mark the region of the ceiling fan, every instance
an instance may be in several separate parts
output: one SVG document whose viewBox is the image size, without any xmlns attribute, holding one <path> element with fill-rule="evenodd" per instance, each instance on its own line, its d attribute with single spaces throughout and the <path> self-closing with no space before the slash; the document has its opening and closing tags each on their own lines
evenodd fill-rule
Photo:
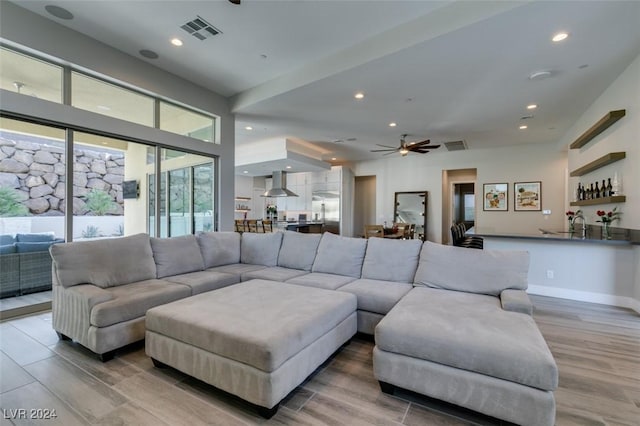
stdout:
<svg viewBox="0 0 640 426">
<path fill-rule="evenodd" d="M 418 142 L 406 142 L 406 138 L 409 134 L 401 134 L 400 147 L 393 147 L 385 145 L 377 144 L 377 145 L 386 148 L 384 149 L 371 150 L 371 152 L 388 152 L 383 155 L 389 155 L 398 152 L 403 156 L 405 156 L 410 152 L 414 152 L 422 154 L 426 153 L 433 149 L 440 147 L 440 145 L 429 145 L 431 140 L 426 140 Z"/>
</svg>

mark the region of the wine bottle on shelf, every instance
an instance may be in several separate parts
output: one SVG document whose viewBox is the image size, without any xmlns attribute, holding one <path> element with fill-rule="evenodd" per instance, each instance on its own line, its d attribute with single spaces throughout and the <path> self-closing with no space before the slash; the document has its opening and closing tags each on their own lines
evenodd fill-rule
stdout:
<svg viewBox="0 0 640 426">
<path fill-rule="evenodd" d="M 600 198 L 601 194 L 600 189 L 597 181 L 595 184 L 595 197 L 593 198 Z"/>
<path fill-rule="evenodd" d="M 582 196 L 582 189 L 581 184 L 579 181 L 576 191 L 576 201 L 580 201 Z"/>
<path fill-rule="evenodd" d="M 617 172 L 616 171 L 613 178 L 612 187 L 612 195 L 616 196 L 621 195 L 622 191 L 622 184 Z"/>
<path fill-rule="evenodd" d="M 592 182 L 590 185 L 590 192 L 589 190 L 590 195 L 589 199 L 595 199 L 595 192 L 594 185 Z"/>
<path fill-rule="evenodd" d="M 604 178 L 602 181 L 601 189 L 600 190 L 601 194 L 601 198 L 604 198 L 608 196 L 606 190 L 606 182 Z"/>
<path fill-rule="evenodd" d="M 613 193 L 611 181 L 611 178 L 608 178 L 608 181 L 606 189 L 607 196 L 610 197 L 614 195 Z"/>
</svg>

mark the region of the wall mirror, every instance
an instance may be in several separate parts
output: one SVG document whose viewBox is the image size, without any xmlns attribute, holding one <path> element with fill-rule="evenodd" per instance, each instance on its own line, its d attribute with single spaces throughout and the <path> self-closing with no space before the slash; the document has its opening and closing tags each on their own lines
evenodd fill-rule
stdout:
<svg viewBox="0 0 640 426">
<path fill-rule="evenodd" d="M 394 215 L 394 222 L 401 223 L 415 224 L 415 230 L 413 238 L 417 239 L 426 240 L 427 224 L 428 191 L 415 191 L 411 192 L 395 192 Z"/>
</svg>

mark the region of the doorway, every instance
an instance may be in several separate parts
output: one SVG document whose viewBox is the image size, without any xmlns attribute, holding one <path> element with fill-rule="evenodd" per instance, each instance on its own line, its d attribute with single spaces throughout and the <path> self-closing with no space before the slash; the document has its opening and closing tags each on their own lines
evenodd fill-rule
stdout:
<svg viewBox="0 0 640 426">
<path fill-rule="evenodd" d="M 453 207 L 452 211 L 453 215 L 453 223 L 464 223 L 467 229 L 469 229 L 475 225 L 475 183 L 472 182 L 468 183 L 453 183 Z"/>
<path fill-rule="evenodd" d="M 442 170 L 442 218 L 441 241 L 445 244 L 451 244 L 451 227 L 454 223 L 461 222 L 465 223 L 467 229 L 476 225 L 475 194 L 475 189 L 477 174 L 477 169 L 473 168 L 466 169 Z"/>
<path fill-rule="evenodd" d="M 354 188 L 354 203 L 353 236 L 364 236 L 364 226 L 370 224 L 376 224 L 376 176 L 356 176 Z"/>
</svg>

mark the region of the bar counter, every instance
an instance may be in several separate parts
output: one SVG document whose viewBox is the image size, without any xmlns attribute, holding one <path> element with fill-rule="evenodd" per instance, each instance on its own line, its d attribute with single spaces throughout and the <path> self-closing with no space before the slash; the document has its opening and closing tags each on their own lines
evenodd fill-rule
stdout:
<svg viewBox="0 0 640 426">
<path fill-rule="evenodd" d="M 465 235 L 493 238 L 536 240 L 567 242 L 586 243 L 612 245 L 640 245 L 640 231 L 623 228 L 612 228 L 611 235 L 611 239 L 602 238 L 602 230 L 600 226 L 592 225 L 587 225 L 586 238 L 582 238 L 582 234 L 581 230 L 572 233 L 565 231 L 552 230 L 540 228 L 521 232 L 501 232 L 491 228 L 474 227 L 467 231 Z"/>
</svg>

